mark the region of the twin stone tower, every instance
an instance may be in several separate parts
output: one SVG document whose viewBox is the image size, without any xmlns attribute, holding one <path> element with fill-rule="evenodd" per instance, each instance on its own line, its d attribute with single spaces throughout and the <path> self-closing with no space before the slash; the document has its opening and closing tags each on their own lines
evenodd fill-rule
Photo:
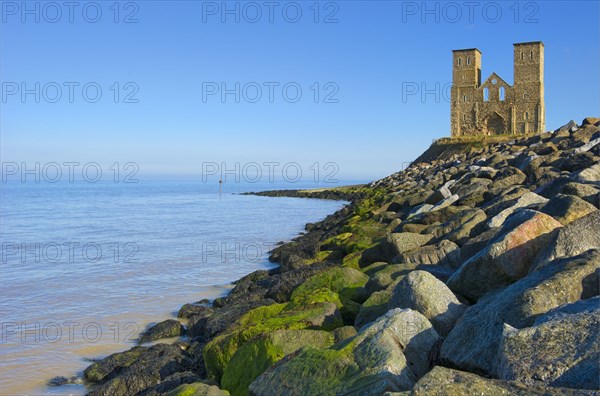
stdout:
<svg viewBox="0 0 600 396">
<path fill-rule="evenodd" d="M 453 79 L 451 91 L 451 137 L 491 135 L 519 135 L 545 132 L 544 75 L 544 44 L 539 42 L 514 43 L 514 85 L 510 85 L 494 72 L 481 84 L 481 53 L 477 48 L 453 50 Z"/>
</svg>

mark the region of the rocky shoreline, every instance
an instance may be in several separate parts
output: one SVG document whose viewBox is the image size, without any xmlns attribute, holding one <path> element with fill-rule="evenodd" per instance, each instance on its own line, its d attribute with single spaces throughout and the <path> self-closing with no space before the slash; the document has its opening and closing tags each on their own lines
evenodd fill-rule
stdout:
<svg viewBox="0 0 600 396">
<path fill-rule="evenodd" d="M 408 168 L 371 184 L 316 191 L 275 191 L 258 193 L 267 196 L 288 196 L 346 200 L 352 202 L 320 222 L 306 225 L 307 233 L 271 251 L 270 260 L 279 264 L 276 269 L 257 271 L 239 279 L 227 297 L 183 305 L 177 317 L 188 321 L 185 327 L 175 318 L 159 323 L 142 335 L 143 342 L 184 335 L 188 338 L 169 344 L 141 345 L 92 363 L 83 374 L 92 395 L 380 395 L 384 394 L 429 395 L 509 394 L 580 395 L 599 394 L 600 360 L 600 231 L 600 118 L 586 118 L 579 127 L 575 122 L 541 135 L 465 142 L 442 141 L 435 144 Z"/>
</svg>

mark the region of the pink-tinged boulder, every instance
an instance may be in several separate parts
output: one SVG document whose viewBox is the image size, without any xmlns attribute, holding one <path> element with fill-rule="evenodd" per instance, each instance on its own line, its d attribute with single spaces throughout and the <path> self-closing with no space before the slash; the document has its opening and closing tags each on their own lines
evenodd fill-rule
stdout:
<svg viewBox="0 0 600 396">
<path fill-rule="evenodd" d="M 534 259 L 552 238 L 552 231 L 563 226 L 551 216 L 533 210 L 525 209 L 516 213 L 507 220 L 498 235 L 490 241 L 487 247 L 464 263 L 450 278 L 447 283 L 448 287 L 456 293 L 475 301 L 488 292 L 505 287 L 527 275 Z"/>
</svg>

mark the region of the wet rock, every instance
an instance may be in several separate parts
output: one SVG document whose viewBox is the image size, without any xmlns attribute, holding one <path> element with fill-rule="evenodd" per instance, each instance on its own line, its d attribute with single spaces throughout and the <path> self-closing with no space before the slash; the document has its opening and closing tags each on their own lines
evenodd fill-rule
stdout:
<svg viewBox="0 0 600 396">
<path fill-rule="evenodd" d="M 428 371 L 431 366 L 431 356 L 434 352 L 439 341 L 439 337 L 427 319 L 415 311 L 395 309 L 389 312 L 372 324 L 362 329 L 358 335 L 328 349 L 320 350 L 311 348 L 302 350 L 283 359 L 258 377 L 250 386 L 250 393 L 257 396 L 279 394 L 293 395 L 342 394 L 381 395 L 387 391 L 393 392 L 411 389 L 417 379 Z"/>
<path fill-rule="evenodd" d="M 192 304 L 186 304 L 181 307 L 178 313 L 177 317 L 186 319 L 196 315 L 208 316 L 214 312 L 212 308 L 202 305 L 195 303 Z"/>
<path fill-rule="evenodd" d="M 151 327 L 146 331 L 142 335 L 138 343 L 141 344 L 161 339 L 181 336 L 185 332 L 183 327 L 179 321 L 171 319 L 164 321 L 159 323 Z"/>
<path fill-rule="evenodd" d="M 50 379 L 47 384 L 52 387 L 73 384 L 79 384 L 83 383 L 82 379 L 80 377 L 74 376 L 73 376 L 69 378 L 62 376 L 58 376 Z"/>
<path fill-rule="evenodd" d="M 136 359 L 126 367 L 122 367 L 117 373 L 100 386 L 92 390 L 88 395 L 95 396 L 122 396 L 139 393 L 150 388 L 175 373 L 187 371 L 192 364 L 192 359 L 187 353 L 175 345 L 158 344 L 146 349 L 141 350 Z"/>
<path fill-rule="evenodd" d="M 432 324 L 438 334 L 444 337 L 449 333 L 466 308 L 446 286 L 446 285 L 427 272 L 423 271 L 413 271 L 404 277 L 395 287 L 389 305 L 392 308 L 410 308 L 424 315 Z"/>
<path fill-rule="evenodd" d="M 451 276 L 447 283 L 448 287 L 455 292 L 474 301 L 489 292 L 506 286 L 525 276 L 529 272 L 530 266 L 540 250 L 546 247 L 552 236 L 551 232 L 562 225 L 547 214 L 525 209 L 508 219 L 502 230 L 489 244 L 486 248 L 461 265 L 459 269 Z"/>
<path fill-rule="evenodd" d="M 107 357 L 95 362 L 84 370 L 84 378 L 91 382 L 100 382 L 110 378 L 120 371 L 134 363 L 142 352 L 144 352 L 147 348 L 138 346 L 126 351 L 112 354 Z"/>
<path fill-rule="evenodd" d="M 197 318 L 193 316 L 188 332 L 191 337 L 197 337 L 203 340 L 207 340 L 224 331 L 238 319 L 251 310 L 256 308 L 275 304 L 275 301 L 271 299 L 265 299 L 263 300 L 253 301 L 229 305 L 216 311 L 211 316 Z"/>
<path fill-rule="evenodd" d="M 440 358 L 444 365 L 476 373 L 491 375 L 497 372 L 498 354 L 504 323 L 516 328 L 524 328 L 533 325 L 537 317 L 561 305 L 592 297 L 598 294 L 598 268 L 600 264 L 600 251 L 594 250 L 575 257 L 556 260 L 539 270 L 532 273 L 509 286 L 495 293 L 491 293 L 481 298 L 478 303 L 467 308 L 465 312 L 442 344 Z"/>
</svg>

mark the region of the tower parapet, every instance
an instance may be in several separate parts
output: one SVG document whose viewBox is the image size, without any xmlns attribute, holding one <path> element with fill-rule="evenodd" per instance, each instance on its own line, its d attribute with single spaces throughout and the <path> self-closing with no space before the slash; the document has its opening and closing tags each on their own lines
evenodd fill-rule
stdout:
<svg viewBox="0 0 600 396">
<path fill-rule="evenodd" d="M 514 82 L 512 86 L 494 72 L 482 84 L 481 77 L 481 53 L 477 48 L 453 51 L 453 70 L 451 94 L 451 136 L 522 134 L 539 133 L 545 131 L 544 76 L 544 44 L 540 42 L 514 43 Z"/>
</svg>

